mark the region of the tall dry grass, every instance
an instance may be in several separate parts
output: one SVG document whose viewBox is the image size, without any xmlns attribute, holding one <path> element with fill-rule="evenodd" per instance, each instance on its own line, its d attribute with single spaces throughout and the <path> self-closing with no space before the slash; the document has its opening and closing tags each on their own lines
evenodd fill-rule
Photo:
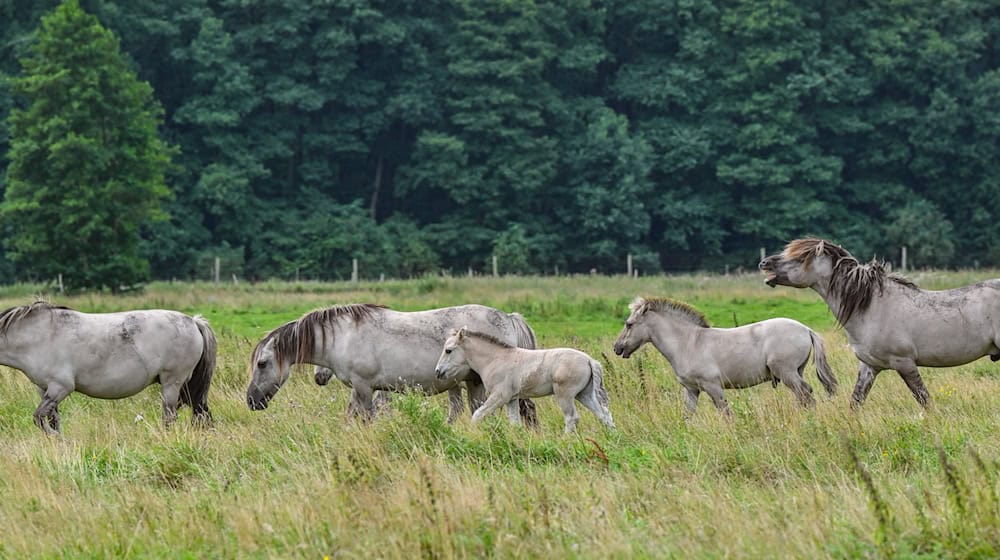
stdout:
<svg viewBox="0 0 1000 560">
<path fill-rule="evenodd" d="M 144 294 L 118 298 L 96 295 L 54 298 L 57 302 L 88 310 L 167 306 L 207 314 L 221 333 L 219 363 L 210 403 L 218 424 L 210 431 L 189 427 L 189 410 L 171 430 L 161 429 L 156 387 L 122 401 L 101 401 L 74 394 L 61 407 L 64 436 L 48 438 L 31 423 L 37 392 L 18 371 L 0 372 L 0 528 L 0 557 L 231 558 L 324 558 L 369 556 L 393 558 L 530 557 L 992 557 L 1000 553 L 1000 509 L 996 439 L 1000 422 L 1000 379 L 988 359 L 958 368 L 924 371 L 935 406 L 922 412 L 894 372 L 881 374 L 864 409 L 852 413 L 847 404 L 856 366 L 842 333 L 819 321 L 831 362 L 843 389 L 834 399 L 821 398 L 814 410 L 800 410 L 789 390 L 768 385 L 728 393 L 735 415 L 727 421 L 705 399 L 690 422 L 682 420 L 682 394 L 666 361 L 648 347 L 626 361 L 609 351 L 625 312 L 623 304 L 636 294 L 668 295 L 708 303 L 716 324 L 771 313 L 809 319 L 818 305 L 813 293 L 764 289 L 758 277 L 584 278 L 425 279 L 408 283 L 215 287 L 185 284 L 150 286 Z M 294 374 L 267 411 L 250 412 L 244 404 L 247 359 L 257 334 L 310 308 L 345 301 L 373 301 L 411 309 L 476 301 L 524 312 L 546 346 L 574 345 L 603 361 L 617 432 L 605 431 L 585 410 L 577 435 L 563 436 L 561 414 L 551 399 L 538 400 L 542 427 L 538 433 L 508 426 L 502 414 L 473 427 L 467 418 L 448 426 L 444 397 L 395 396 L 391 412 L 368 425 L 345 419 L 346 387 L 315 387 L 305 369 Z M 0 305 L 25 303 L 28 292 L 0 294 Z M 971 277 L 935 277 L 942 287 Z M 806 380 L 822 393 L 810 366 Z"/>
</svg>

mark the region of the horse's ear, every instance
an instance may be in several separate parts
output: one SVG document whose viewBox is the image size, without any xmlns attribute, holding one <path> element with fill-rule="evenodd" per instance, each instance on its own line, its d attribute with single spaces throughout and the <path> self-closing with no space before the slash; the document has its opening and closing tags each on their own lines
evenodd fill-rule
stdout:
<svg viewBox="0 0 1000 560">
<path fill-rule="evenodd" d="M 816 256 L 820 256 L 824 253 L 825 249 L 825 241 L 823 240 L 819 240 L 819 241 L 816 245 L 815 254 Z"/>
<path fill-rule="evenodd" d="M 463 326 L 458 330 L 457 335 L 458 339 L 460 340 L 465 337 L 467 330 L 467 326 Z"/>
</svg>

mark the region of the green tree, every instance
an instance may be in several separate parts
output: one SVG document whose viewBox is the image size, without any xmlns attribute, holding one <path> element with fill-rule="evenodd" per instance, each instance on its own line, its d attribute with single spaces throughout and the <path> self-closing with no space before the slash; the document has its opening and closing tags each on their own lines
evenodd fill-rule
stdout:
<svg viewBox="0 0 1000 560">
<path fill-rule="evenodd" d="M 83 11 L 76 0 L 68 0 L 43 19 L 35 42 L 21 61 L 23 74 L 12 80 L 13 92 L 27 100 L 27 108 L 12 110 L 9 119 L 11 135 L 6 191 L 0 214 L 9 235 L 5 241 L 10 257 L 24 274 L 48 280 L 61 273 L 68 287 L 108 287 L 113 290 L 147 279 L 150 265 L 139 256 L 140 226 L 148 220 L 162 217 L 160 202 L 169 195 L 164 178 L 171 150 L 157 135 L 162 113 L 148 84 L 138 80 L 121 53 L 116 35 L 102 27 L 95 17 Z"/>
</svg>

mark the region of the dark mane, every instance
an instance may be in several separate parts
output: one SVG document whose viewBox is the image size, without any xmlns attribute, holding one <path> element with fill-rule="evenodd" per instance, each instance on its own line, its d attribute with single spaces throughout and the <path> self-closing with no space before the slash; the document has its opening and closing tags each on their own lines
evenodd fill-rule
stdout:
<svg viewBox="0 0 1000 560">
<path fill-rule="evenodd" d="M 474 331 L 465 330 L 463 335 L 477 338 L 505 348 L 515 348 L 515 346 L 499 339 L 492 335 L 485 333 Z"/>
<path fill-rule="evenodd" d="M 866 310 L 876 295 L 882 295 L 887 281 L 904 287 L 916 289 L 917 285 L 905 278 L 887 271 L 884 262 L 874 259 L 866 264 L 862 264 L 852 255 L 840 246 L 818 238 L 805 238 L 792 241 L 786 247 L 783 253 L 783 258 L 808 265 L 818 256 L 827 256 L 833 261 L 833 269 L 829 289 L 840 301 L 839 308 L 834 310 L 838 322 L 842 325 L 846 324 L 853 315 Z"/>
<path fill-rule="evenodd" d="M 701 327 L 708 328 L 711 326 L 704 314 L 689 304 L 668 298 L 657 298 L 653 297 L 649 298 L 638 297 L 630 304 L 629 308 L 634 314 L 638 309 L 640 313 L 649 310 L 656 312 L 669 312 L 691 323 Z"/>
<path fill-rule="evenodd" d="M 289 322 L 276 328 L 266 335 L 254 348 L 251 360 L 251 370 L 256 362 L 260 351 L 269 341 L 274 340 L 275 360 L 280 363 L 300 363 L 309 357 L 314 350 L 317 339 L 317 330 L 319 340 L 325 340 L 326 329 L 339 319 L 346 318 L 356 323 L 364 322 L 377 311 L 388 307 L 375 304 L 347 304 L 308 312 L 297 320 Z"/>
<path fill-rule="evenodd" d="M 13 307 L 3 310 L 0 314 L 0 336 L 6 337 L 11 327 L 35 311 L 40 310 L 69 309 L 63 306 L 57 306 L 43 300 L 39 300 L 31 304 Z"/>
</svg>

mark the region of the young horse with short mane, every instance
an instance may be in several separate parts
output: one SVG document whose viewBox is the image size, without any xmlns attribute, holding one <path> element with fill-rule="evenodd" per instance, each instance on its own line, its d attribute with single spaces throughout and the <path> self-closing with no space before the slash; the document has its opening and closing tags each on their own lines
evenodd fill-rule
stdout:
<svg viewBox="0 0 1000 560">
<path fill-rule="evenodd" d="M 614 346 L 614 352 L 626 359 L 648 341 L 669 361 L 686 393 L 686 415 L 694 413 L 701 391 L 707 392 L 720 412 L 731 414 L 722 389 L 750 387 L 768 381 L 781 382 L 791 389 L 802 406 L 813 406 L 812 388 L 803 380 L 804 369 L 811 352 L 819 379 L 831 396 L 836 392 L 837 383 L 827 362 L 821 337 L 803 324 L 788 318 L 777 318 L 728 329 L 712 328 L 702 313 L 687 304 L 667 298 L 639 298 L 629 305 L 630 314 Z"/>
<path fill-rule="evenodd" d="M 98 398 L 117 399 L 134 395 L 153 383 L 161 384 L 163 422 L 168 425 L 176 419 L 178 405 L 192 405 L 195 424 L 207 424 L 211 422 L 207 399 L 216 359 L 216 337 L 207 322 L 199 316 L 191 317 L 175 311 L 161 310 L 141 310 L 115 313 L 89 314 L 39 301 L 29 305 L 10 308 L 0 312 L 0 363 L 20 370 L 38 387 L 42 399 L 34 414 L 35 424 L 46 433 L 55 434 L 60 430 L 59 403 L 74 391 Z"/>
<path fill-rule="evenodd" d="M 535 348 L 535 335 L 521 315 L 478 305 L 469 305 L 416 312 L 399 312 L 380 305 L 366 304 L 347 304 L 310 312 L 273 330 L 255 346 L 250 363 L 251 380 L 247 390 L 247 405 L 254 410 L 264 409 L 287 379 L 292 364 L 307 363 L 317 366 L 315 375 L 318 384 L 325 384 L 333 376 L 352 389 L 347 415 L 368 419 L 376 413 L 373 391 L 397 391 L 415 389 L 431 395 L 447 391 L 449 395 L 449 421 L 454 421 L 463 411 L 461 384 L 465 382 L 471 409 L 477 408 L 486 398 L 482 382 L 476 372 L 467 369 L 447 380 L 435 378 L 434 369 L 438 355 L 450 329 L 469 323 L 509 344 Z M 534 404 L 524 400 L 521 412 L 529 424 L 536 424 Z"/>
<path fill-rule="evenodd" d="M 896 369 L 920 405 L 928 406 L 931 398 L 919 374 L 918 366 L 943 367 L 963 365 L 987 355 L 996 362 L 1000 355 L 1000 280 L 990 280 L 956 289 L 940 291 L 923 290 L 904 278 L 888 273 L 880 261 L 862 264 L 842 247 L 817 237 L 791 241 L 781 253 L 765 258 L 758 267 L 766 274 L 765 282 L 772 287 L 778 285 L 813 289 L 823 298 L 846 333 L 851 347 L 859 361 L 858 377 L 852 396 L 852 406 L 859 406 L 865 401 L 878 373 L 886 369 Z"/>
<path fill-rule="evenodd" d="M 497 408 L 506 405 L 509 418 L 512 423 L 518 424 L 517 399 L 554 395 L 564 415 L 565 431 L 569 433 L 574 431 L 579 420 L 579 415 L 574 404 L 574 398 L 593 412 L 597 418 L 609 428 L 615 428 L 608 406 L 608 397 L 603 385 L 603 369 L 600 364 L 584 353 L 574 349 L 562 348 L 539 350 L 517 348 L 492 336 L 463 327 L 451 334 L 445 342 L 435 369 L 438 379 L 447 379 L 469 368 L 479 372 L 489 394 L 487 400 L 472 416 L 472 422 L 478 422 Z"/>
</svg>

